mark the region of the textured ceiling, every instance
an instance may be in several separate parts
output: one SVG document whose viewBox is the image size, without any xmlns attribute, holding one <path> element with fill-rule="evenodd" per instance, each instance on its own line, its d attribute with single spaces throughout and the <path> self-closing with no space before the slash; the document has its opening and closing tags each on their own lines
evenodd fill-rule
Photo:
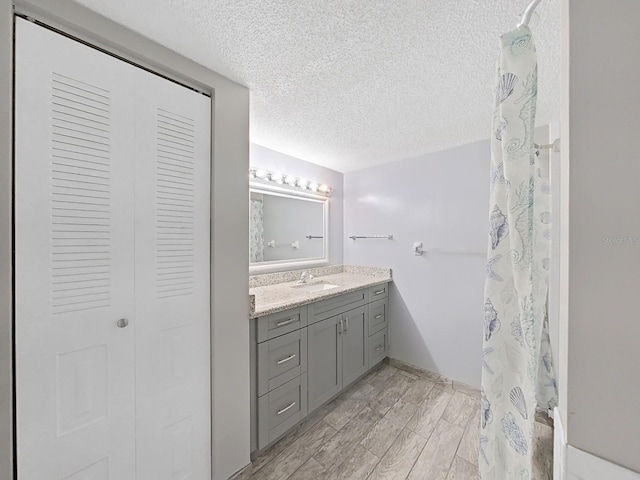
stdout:
<svg viewBox="0 0 640 480">
<path fill-rule="evenodd" d="M 500 34 L 515 27 L 529 0 L 128 0 L 77 0 L 84 5 L 244 85 L 251 89 L 251 142 L 343 172 L 444 149 L 489 137 L 494 70 Z M 538 125 L 558 119 L 560 92 L 560 0 L 543 0 L 532 23 L 539 58 Z"/>
</svg>

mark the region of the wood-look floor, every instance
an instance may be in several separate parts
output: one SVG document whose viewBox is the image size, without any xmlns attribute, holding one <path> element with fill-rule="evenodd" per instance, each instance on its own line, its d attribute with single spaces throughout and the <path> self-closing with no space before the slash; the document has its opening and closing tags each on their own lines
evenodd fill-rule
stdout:
<svg viewBox="0 0 640 480">
<path fill-rule="evenodd" d="M 379 368 L 371 372 L 331 402 L 312 414 L 308 421 L 299 426 L 254 461 L 252 480 L 474 480 L 478 478 L 479 392 L 436 375 L 404 367 L 401 369 L 385 364 Z M 535 480 L 552 480 L 552 457 L 553 435 L 551 426 L 536 422 Z"/>
</svg>

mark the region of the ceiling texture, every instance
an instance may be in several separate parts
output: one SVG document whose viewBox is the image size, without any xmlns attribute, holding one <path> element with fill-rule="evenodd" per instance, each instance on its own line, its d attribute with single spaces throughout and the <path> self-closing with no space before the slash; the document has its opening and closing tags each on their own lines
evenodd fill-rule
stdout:
<svg viewBox="0 0 640 480">
<path fill-rule="evenodd" d="M 489 138 L 493 87 L 500 34 L 515 28 L 529 0 L 105 0 L 76 0 L 82 4 L 251 89 L 251 142 L 343 172 L 347 172 Z M 558 121 L 560 97 L 560 0 L 542 0 L 531 22 L 538 53 L 539 72 L 537 125 Z"/>
</svg>

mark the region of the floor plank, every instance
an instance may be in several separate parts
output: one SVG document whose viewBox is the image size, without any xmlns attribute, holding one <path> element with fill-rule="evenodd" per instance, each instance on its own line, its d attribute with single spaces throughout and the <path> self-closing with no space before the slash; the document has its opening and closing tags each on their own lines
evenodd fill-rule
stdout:
<svg viewBox="0 0 640 480">
<path fill-rule="evenodd" d="M 329 480 L 363 480 L 367 479 L 379 461 L 378 457 L 359 444 L 352 448 L 349 456 L 337 466 L 330 470 L 328 476 Z"/>
<path fill-rule="evenodd" d="M 404 428 L 408 422 L 418 409 L 420 403 L 415 403 L 405 400 L 404 396 L 397 401 L 385 415 L 386 418 L 397 426 Z"/>
<path fill-rule="evenodd" d="M 328 477 L 328 473 L 322 465 L 318 463 L 315 459 L 311 458 L 305 462 L 294 474 L 290 476 L 288 480 L 312 480 L 325 479 Z"/>
<path fill-rule="evenodd" d="M 411 418 L 407 424 L 408 428 L 425 438 L 429 438 L 432 432 L 435 428 L 453 395 L 452 395 L 434 387 L 428 394 L 426 398 Z"/>
<path fill-rule="evenodd" d="M 464 430 L 458 426 L 441 419 L 434 430 L 406 480 L 445 480 L 450 468 Z"/>
<path fill-rule="evenodd" d="M 349 398 L 345 397 L 337 405 L 334 410 L 329 413 L 324 417 L 324 421 L 337 430 L 341 429 L 357 414 L 368 404 L 368 400 L 365 398 L 353 397 Z"/>
<path fill-rule="evenodd" d="M 366 406 L 365 408 L 350 420 L 340 431 L 317 450 L 313 455 L 314 459 L 318 461 L 323 467 L 329 471 L 340 465 L 343 461 L 347 459 L 355 446 L 360 443 L 382 417 L 382 415 Z"/>
<path fill-rule="evenodd" d="M 478 466 L 480 424 L 480 407 L 479 402 L 476 402 L 474 409 L 474 413 L 467 425 L 458 449 L 457 455 L 469 463 Z"/>
<path fill-rule="evenodd" d="M 387 417 L 383 417 L 364 438 L 361 443 L 365 448 L 379 457 L 383 457 L 386 452 L 402 430 L 403 427 L 391 422 Z"/>
<path fill-rule="evenodd" d="M 553 429 L 545 424 L 535 422 L 534 455 L 534 478 L 537 480 L 552 480 L 553 474 Z"/>
<path fill-rule="evenodd" d="M 401 374 L 395 369 L 396 373 L 390 373 L 386 370 L 381 372 L 381 376 L 373 380 L 373 384 L 379 393 L 370 399 L 369 406 L 385 415 L 391 408 L 407 391 L 415 381 L 406 376 Z"/>
<path fill-rule="evenodd" d="M 419 455 L 426 443 L 426 439 L 406 428 L 405 427 L 396 439 L 370 475 L 369 480 L 405 480 Z"/>
<path fill-rule="evenodd" d="M 402 397 L 405 401 L 418 404 L 422 403 L 429 392 L 434 387 L 434 383 L 428 380 L 420 378 L 411 385 L 409 387 Z"/>
<path fill-rule="evenodd" d="M 378 370 L 368 381 L 368 383 L 379 390 L 390 377 L 396 375 L 400 375 L 396 371 L 396 369 L 387 365 L 382 365 Z"/>
<path fill-rule="evenodd" d="M 290 476 L 301 466 L 323 445 L 338 433 L 335 429 L 322 420 L 295 441 L 287 447 L 269 463 L 254 475 L 252 476 L 252 480 L 282 480 L 286 479 Z"/>
<path fill-rule="evenodd" d="M 442 418 L 447 421 L 464 429 L 472 415 L 474 414 L 474 410 L 476 403 L 475 399 L 463 393 L 456 391 L 444 412 Z"/>
<path fill-rule="evenodd" d="M 445 480 L 480 480 L 479 474 L 477 466 L 473 465 L 457 456 L 454 459 L 448 475 Z"/>
</svg>

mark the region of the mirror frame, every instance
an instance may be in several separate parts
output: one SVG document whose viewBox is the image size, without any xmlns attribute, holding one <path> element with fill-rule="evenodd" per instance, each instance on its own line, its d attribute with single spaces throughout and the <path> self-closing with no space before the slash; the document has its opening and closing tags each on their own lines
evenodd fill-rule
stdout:
<svg viewBox="0 0 640 480">
<path fill-rule="evenodd" d="M 256 193 L 272 195 L 300 200 L 306 200 L 322 204 L 323 208 L 323 234 L 324 238 L 323 253 L 323 257 L 314 257 L 306 259 L 282 260 L 278 260 L 255 263 L 249 263 L 249 274 L 251 275 L 281 271 L 292 270 L 325 265 L 329 264 L 329 197 L 290 188 L 255 182 L 249 182 L 249 199 L 252 192 Z"/>
</svg>

